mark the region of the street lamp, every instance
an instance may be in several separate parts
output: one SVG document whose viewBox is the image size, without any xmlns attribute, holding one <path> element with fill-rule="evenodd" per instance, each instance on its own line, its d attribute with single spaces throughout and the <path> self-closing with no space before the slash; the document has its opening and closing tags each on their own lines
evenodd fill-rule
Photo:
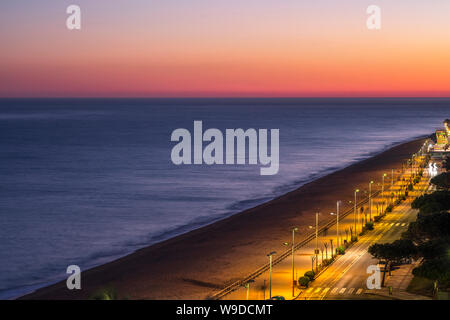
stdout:
<svg viewBox="0 0 450 320">
<path fill-rule="evenodd" d="M 394 184 L 394 169 L 391 169 L 391 191 L 393 190 Z"/>
<path fill-rule="evenodd" d="M 370 221 L 372 221 L 372 206 L 371 191 L 371 186 L 374 182 L 375 181 L 370 181 L 369 186 L 369 211 Z"/>
<path fill-rule="evenodd" d="M 272 282 L 271 283 L 272 275 L 272 267 L 273 255 L 277 254 L 276 253 L 274 250 L 273 252 L 271 252 L 267 255 L 269 258 L 269 299 L 273 298 L 272 297 L 271 290 L 272 290 L 271 286 Z"/>
<path fill-rule="evenodd" d="M 354 221 L 355 233 L 355 237 L 357 233 L 357 214 L 359 220 L 359 213 L 357 213 L 357 194 L 359 191 L 359 189 L 356 189 L 354 193 Z"/>
<path fill-rule="evenodd" d="M 299 230 L 298 229 L 297 227 L 293 227 L 292 232 L 292 269 L 292 295 L 295 296 L 295 286 L 294 263 L 294 259 L 295 241 L 295 232 Z"/>
<path fill-rule="evenodd" d="M 340 206 L 342 202 L 342 201 L 338 200 L 336 206 L 337 204 L 336 219 L 336 247 L 339 248 L 339 212 Z M 334 213 L 329 213 L 332 215 L 334 215 Z M 333 256 L 333 249 L 332 251 L 332 258 Z"/>
<path fill-rule="evenodd" d="M 319 214 L 317 211 L 316 215 L 316 219 L 315 234 L 315 252 L 314 252 L 316 256 L 316 271 L 318 268 L 318 255 L 319 251 L 318 244 L 318 218 Z M 314 228 L 313 226 L 309 226 L 310 229 Z"/>
<path fill-rule="evenodd" d="M 246 289 L 246 300 L 249 300 L 249 295 L 250 283 L 252 283 L 255 281 L 251 279 L 247 281 L 248 282 L 244 284 L 244 286 Z"/>
<path fill-rule="evenodd" d="M 381 211 L 383 214 L 383 208 L 385 199 L 384 196 L 384 180 L 387 175 L 385 172 L 382 177 L 382 204 Z"/>
</svg>

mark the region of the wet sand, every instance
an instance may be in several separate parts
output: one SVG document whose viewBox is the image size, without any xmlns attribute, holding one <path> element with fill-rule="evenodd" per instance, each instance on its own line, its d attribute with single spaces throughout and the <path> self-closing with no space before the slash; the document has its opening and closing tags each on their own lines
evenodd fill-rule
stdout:
<svg viewBox="0 0 450 320">
<path fill-rule="evenodd" d="M 298 241 L 311 232 L 308 226 L 314 224 L 316 211 L 331 212 L 335 210 L 336 200 L 342 200 L 344 205 L 343 210 L 347 210 L 355 188 L 363 190 L 367 189 L 369 180 L 374 180 L 375 184 L 380 183 L 383 172 L 390 175 L 391 169 L 400 170 L 407 159 L 420 148 L 425 139 L 418 139 L 392 148 L 380 154 L 318 179 L 273 200 L 220 221 L 168 240 L 139 250 L 125 257 L 83 272 L 81 278 L 82 290 L 67 290 L 65 281 L 38 290 L 21 298 L 28 299 L 88 299 L 96 290 L 107 287 L 115 290 L 120 298 L 135 299 L 205 299 L 225 286 L 247 275 L 267 262 L 266 253 L 273 251 L 285 251 L 282 243 L 289 240 L 292 226 L 299 226 Z"/>
</svg>

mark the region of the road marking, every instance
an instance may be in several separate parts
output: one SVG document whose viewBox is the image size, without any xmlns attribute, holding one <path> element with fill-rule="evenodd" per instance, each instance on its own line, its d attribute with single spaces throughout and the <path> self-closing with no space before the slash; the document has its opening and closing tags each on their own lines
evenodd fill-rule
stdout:
<svg viewBox="0 0 450 320">
<path fill-rule="evenodd" d="M 350 288 L 347 292 L 347 294 L 352 294 L 354 290 L 354 288 Z"/>
<path fill-rule="evenodd" d="M 318 293 L 323 289 L 321 288 L 320 287 L 316 289 L 314 293 Z"/>
<path fill-rule="evenodd" d="M 329 290 L 331 288 L 325 288 L 322 292 L 322 294 L 326 294 Z"/>
<path fill-rule="evenodd" d="M 306 293 L 310 293 L 314 288 L 311 287 L 307 289 L 306 292 Z"/>
<path fill-rule="evenodd" d="M 406 223 L 402 223 L 401 225 L 402 227 L 406 225 Z"/>
<path fill-rule="evenodd" d="M 363 289 L 361 288 L 359 288 L 356 293 L 358 295 L 362 293 L 363 291 Z"/>
<path fill-rule="evenodd" d="M 331 284 L 331 286 L 335 285 L 347 272 L 353 265 L 358 262 L 363 255 L 362 253 L 355 258 L 347 267 L 345 267 L 343 271 L 338 270 L 332 273 L 327 278 L 334 278 Z M 384 236 L 386 235 L 386 233 L 395 223 L 388 222 L 384 222 L 379 224 L 388 226 L 383 230 L 380 230 L 380 232 L 377 232 L 375 238 L 367 243 L 375 243 Z M 401 215 L 405 215 L 410 209 L 409 209 L 404 206 L 402 206 L 399 212 Z M 366 253 L 367 248 L 362 250 L 362 245 L 358 246 L 357 244 L 355 247 L 357 253 L 361 252 Z M 336 293 L 339 288 L 334 287 L 330 294 Z M 347 288 L 341 288 L 338 294 L 343 294 Z M 325 298 L 325 294 L 320 294 L 319 299 L 321 300 Z M 359 294 L 363 293 L 365 291 L 362 289 Z"/>
<path fill-rule="evenodd" d="M 401 224 L 399 223 L 398 223 L 394 226 L 399 226 Z"/>
</svg>

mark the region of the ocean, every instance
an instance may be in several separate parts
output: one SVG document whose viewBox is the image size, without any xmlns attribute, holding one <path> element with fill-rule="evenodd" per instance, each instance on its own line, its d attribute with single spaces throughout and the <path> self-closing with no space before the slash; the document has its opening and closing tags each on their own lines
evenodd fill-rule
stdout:
<svg viewBox="0 0 450 320">
<path fill-rule="evenodd" d="M 66 267 L 75 263 L 84 270 L 130 253 L 137 249 L 186 232 L 259 204 L 298 187 L 312 180 L 369 157 L 401 142 L 433 133 L 450 114 L 450 99 L 15 99 L 1 99 L 0 104 L 0 299 L 13 298 L 66 277 Z M 170 141 L 172 130 L 186 128 L 192 132 L 194 120 L 202 120 L 204 128 L 217 128 L 223 131 L 230 128 L 280 129 L 280 162 L 278 175 L 260 175 L 260 165 L 173 165 L 170 152 L 176 143 Z"/>
</svg>

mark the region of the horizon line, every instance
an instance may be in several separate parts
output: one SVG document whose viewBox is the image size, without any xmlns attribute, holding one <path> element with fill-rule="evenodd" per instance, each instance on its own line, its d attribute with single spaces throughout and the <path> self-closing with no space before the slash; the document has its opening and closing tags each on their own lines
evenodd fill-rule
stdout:
<svg viewBox="0 0 450 320">
<path fill-rule="evenodd" d="M 6 96 L 4 97 L 0 97 L 0 100 L 11 99 L 9 100 L 18 99 L 28 100 L 35 99 L 90 99 L 135 99 L 450 99 L 450 96 L 32 96 L 28 97 L 12 96 Z"/>
</svg>

